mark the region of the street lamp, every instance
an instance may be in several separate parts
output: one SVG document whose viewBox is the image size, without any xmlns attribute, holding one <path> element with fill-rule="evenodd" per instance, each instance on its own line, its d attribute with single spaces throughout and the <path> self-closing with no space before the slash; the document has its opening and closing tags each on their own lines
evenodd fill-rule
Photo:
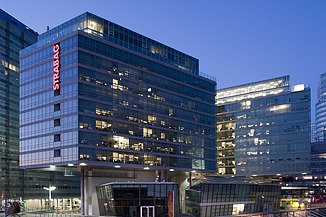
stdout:
<svg viewBox="0 0 326 217">
<path fill-rule="evenodd" d="M 47 187 L 43 187 L 44 189 L 49 191 L 49 208 L 50 210 L 52 206 L 51 205 L 52 198 L 51 197 L 51 192 L 55 190 L 57 188 L 54 186 L 51 186 Z"/>
<path fill-rule="evenodd" d="M 261 197 L 262 199 L 262 211 L 264 215 L 265 213 L 265 196 L 262 195 Z"/>
</svg>

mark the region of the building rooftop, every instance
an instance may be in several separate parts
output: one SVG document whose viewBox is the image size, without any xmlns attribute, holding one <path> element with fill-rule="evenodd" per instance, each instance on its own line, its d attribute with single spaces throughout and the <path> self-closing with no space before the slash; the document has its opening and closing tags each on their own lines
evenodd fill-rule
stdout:
<svg viewBox="0 0 326 217">
<path fill-rule="evenodd" d="M 10 15 L 6 12 L 1 9 L 0 10 L 0 18 L 5 20 L 9 20 L 13 23 L 17 25 L 17 27 L 18 27 L 23 30 L 24 29 L 25 29 L 30 32 L 36 36 L 38 35 L 38 33 L 31 29 L 27 26 L 15 18 Z"/>
<path fill-rule="evenodd" d="M 159 60 L 191 73 L 205 77 L 205 74 L 199 72 L 199 60 L 191 56 L 152 39 L 107 20 L 88 12 L 86 12 L 70 20 L 39 35 L 38 39 L 38 43 L 31 46 L 23 50 L 22 55 L 34 49 L 71 33 L 77 31 L 83 31 L 93 35 L 95 35 L 115 44 Z M 207 77 L 208 79 L 216 81 L 213 78 Z"/>
<path fill-rule="evenodd" d="M 109 182 L 111 183 L 107 183 L 99 185 L 100 186 L 115 185 L 144 185 L 148 184 L 146 185 L 153 184 L 157 185 L 164 184 L 177 184 L 174 182 Z"/>
<path fill-rule="evenodd" d="M 221 89 L 217 90 L 216 97 L 216 104 L 238 101 L 240 100 L 254 98 L 268 95 L 277 94 L 290 89 L 290 83 L 289 85 L 290 76 L 283 76 L 281 77 L 274 78 L 261 81 L 249 83 L 235 86 Z"/>
</svg>

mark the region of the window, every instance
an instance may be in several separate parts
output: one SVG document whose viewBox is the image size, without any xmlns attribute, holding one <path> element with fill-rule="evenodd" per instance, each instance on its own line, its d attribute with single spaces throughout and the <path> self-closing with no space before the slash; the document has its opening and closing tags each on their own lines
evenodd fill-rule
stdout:
<svg viewBox="0 0 326 217">
<path fill-rule="evenodd" d="M 56 103 L 55 105 L 54 103 L 54 111 L 60 111 L 60 103 Z"/>
<path fill-rule="evenodd" d="M 55 119 L 54 122 L 54 127 L 60 126 L 61 124 L 61 123 L 60 119 Z"/>
<path fill-rule="evenodd" d="M 61 150 L 59 149 L 55 150 L 54 151 L 54 157 L 61 157 Z"/>
<path fill-rule="evenodd" d="M 148 128 L 143 128 L 143 137 L 151 137 L 153 133 L 152 129 Z"/>
<path fill-rule="evenodd" d="M 156 116 L 154 115 L 148 115 L 148 122 L 151 123 L 156 121 Z"/>
<path fill-rule="evenodd" d="M 61 141 L 61 137 L 60 134 L 55 134 L 54 137 L 54 142 L 56 142 Z"/>
<path fill-rule="evenodd" d="M 60 89 L 56 90 L 54 90 L 54 96 L 59 96 L 60 94 Z"/>
<path fill-rule="evenodd" d="M 165 133 L 161 133 L 161 139 L 166 139 L 166 134 Z"/>
</svg>

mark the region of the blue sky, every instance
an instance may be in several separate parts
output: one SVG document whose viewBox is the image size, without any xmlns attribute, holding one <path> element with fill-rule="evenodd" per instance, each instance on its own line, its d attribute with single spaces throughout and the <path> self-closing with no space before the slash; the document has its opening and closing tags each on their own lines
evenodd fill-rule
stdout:
<svg viewBox="0 0 326 217">
<path fill-rule="evenodd" d="M 326 72 L 326 1 L 318 0 L 311 1 L 295 0 L 251 0 L 243 1 L 225 0 L 166 0 L 162 1 L 146 0 L 58 0 L 54 1 L 34 0 L 0 0 L 0 7 L 7 12 L 33 29 L 40 33 L 44 32 L 47 26 L 54 27 L 84 12 L 88 11 L 145 35 L 189 54 L 199 59 L 201 71 L 215 76 L 218 82 L 218 86 L 222 88 L 284 75 L 290 75 L 292 85 L 302 83 L 310 85 L 312 89 L 312 96 L 313 106 L 316 101 L 317 87 L 320 73 Z"/>
</svg>

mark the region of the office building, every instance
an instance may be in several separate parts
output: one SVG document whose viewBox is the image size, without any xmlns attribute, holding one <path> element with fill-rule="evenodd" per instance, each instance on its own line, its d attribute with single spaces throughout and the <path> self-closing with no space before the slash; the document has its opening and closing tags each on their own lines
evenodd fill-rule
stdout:
<svg viewBox="0 0 326 217">
<path fill-rule="evenodd" d="M 285 76 L 218 90 L 216 95 L 217 115 L 217 175 L 240 176 L 266 176 L 270 175 L 279 176 L 286 174 L 300 174 L 309 171 L 310 145 L 310 88 L 304 85 L 298 85 L 290 87 L 289 81 L 289 76 Z"/>
<path fill-rule="evenodd" d="M 312 142 L 311 145 L 311 175 L 314 177 L 318 177 L 318 179 L 322 179 L 326 178 L 326 142 L 324 141 L 320 141 L 322 142 Z M 321 183 L 319 183 L 323 186 L 325 186 L 325 183 L 323 182 Z"/>
<path fill-rule="evenodd" d="M 315 109 L 316 109 L 315 118 L 315 140 L 320 141 L 324 141 L 326 126 L 326 73 L 324 73 L 320 75 L 320 79 L 318 88 L 318 92 L 317 101 Z"/>
<path fill-rule="evenodd" d="M 82 168 L 82 185 L 90 185 L 83 177 L 91 177 L 94 173 L 105 174 L 97 169 L 113 170 L 103 179 L 110 181 L 125 179 L 136 181 L 140 179 L 150 181 L 174 181 L 181 185 L 186 184 L 188 174 L 192 171 L 212 172 L 216 171 L 215 154 L 215 90 L 216 82 L 199 72 L 199 60 L 193 57 L 104 19 L 87 12 L 40 35 L 37 43 L 21 51 L 20 95 L 20 130 L 20 165 L 24 168 L 32 168 L 73 165 Z M 87 209 L 98 201 L 90 201 L 82 196 L 83 202 L 90 205 Z M 102 180 L 93 185 L 104 184 Z"/>
<path fill-rule="evenodd" d="M 18 127 L 19 123 L 19 81 L 19 51 L 31 44 L 35 43 L 37 35 L 38 34 L 2 10 L 0 9 L 0 74 L 0 139 L 0 187 L 1 199 L 4 200 L 8 198 L 20 198 L 23 194 L 23 189 L 21 183 L 22 175 L 22 171 L 19 170 L 19 131 Z"/>
<path fill-rule="evenodd" d="M 244 183 L 216 183 L 212 182 L 206 183 L 205 182 L 192 186 L 190 189 L 186 190 L 186 211 L 193 216 L 200 217 L 232 216 L 241 214 L 262 213 L 269 214 L 278 210 L 279 210 L 279 201 L 281 189 L 278 185 L 260 185 Z"/>
<path fill-rule="evenodd" d="M 11 199 L 14 200 L 23 200 L 29 204 L 26 200 L 35 201 L 34 199 L 43 199 L 45 206 L 45 201 L 48 197 L 48 192 L 42 188 L 50 185 L 58 187 L 54 194 L 54 198 L 62 198 L 77 197 L 80 191 L 78 187 L 78 183 L 73 186 L 69 185 L 73 177 L 64 177 L 64 172 L 58 172 L 54 173 L 43 171 L 42 172 L 30 170 L 19 170 L 19 68 L 19 51 L 37 41 L 37 33 L 4 11 L 0 9 L 0 101 L 0 167 L 0 205 L 4 204 L 5 200 Z M 34 208 L 40 208 L 38 205 Z"/>
<path fill-rule="evenodd" d="M 317 138 L 316 135 L 315 123 L 312 123 L 311 126 L 311 142 L 315 142 L 319 140 Z"/>
</svg>

